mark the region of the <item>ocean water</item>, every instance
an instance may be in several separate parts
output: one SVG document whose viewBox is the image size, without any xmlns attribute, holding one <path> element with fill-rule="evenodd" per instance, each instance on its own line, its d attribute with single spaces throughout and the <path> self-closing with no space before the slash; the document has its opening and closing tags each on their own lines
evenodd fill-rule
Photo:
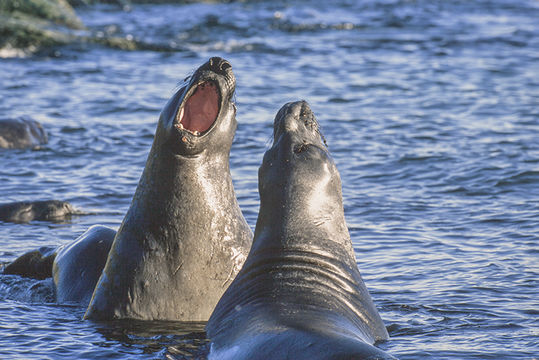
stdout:
<svg viewBox="0 0 539 360">
<path fill-rule="evenodd" d="M 376 346 L 402 359 L 539 359 L 539 1 L 489 0 L 461 1 L 423 0 L 263 1 L 173 4 L 134 4 L 126 8 L 103 4 L 75 9 L 92 33 L 129 37 L 154 46 L 152 50 L 125 51 L 87 44 L 46 49 L 30 57 L 0 59 L 0 114 L 4 119 L 27 115 L 41 122 L 49 134 L 49 144 L 40 149 L 0 151 L 0 202 L 53 199 L 66 200 L 87 213 L 64 223 L 34 222 L 27 224 L 0 223 L 0 262 L 7 262 L 36 247 L 67 244 L 95 223 L 118 227 L 127 211 L 149 151 L 160 110 L 181 80 L 213 55 L 229 59 L 237 78 L 238 128 L 231 154 L 231 168 L 239 203 L 249 224 L 254 228 L 258 212 L 257 169 L 271 140 L 273 116 L 285 102 L 306 99 L 314 109 L 342 178 L 345 212 L 360 270 L 392 338 Z M 208 349 L 202 324 L 120 322 L 105 324 L 81 320 L 85 308 L 53 304 L 46 283 L 0 274 L 0 359 L 203 359 Z"/>
</svg>

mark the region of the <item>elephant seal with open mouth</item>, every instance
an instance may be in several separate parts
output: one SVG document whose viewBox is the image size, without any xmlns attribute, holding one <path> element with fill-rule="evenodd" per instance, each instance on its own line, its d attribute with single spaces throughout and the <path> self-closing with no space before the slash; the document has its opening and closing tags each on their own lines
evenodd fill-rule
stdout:
<svg viewBox="0 0 539 360">
<path fill-rule="evenodd" d="M 274 144 L 266 153 L 259 171 L 259 190 L 261 202 L 252 248 L 242 269 L 220 300 L 206 327 L 208 337 L 212 342 L 209 359 L 389 359 L 390 355 L 372 345 L 375 341 L 387 339 L 388 334 L 357 268 L 351 241 L 344 217 L 340 176 L 323 142 L 317 121 L 306 102 L 301 101 L 284 105 L 274 120 Z"/>
<path fill-rule="evenodd" d="M 131 205 L 115 238 L 103 271 L 85 315 L 86 319 L 103 319 L 129 318 L 151 320 L 207 321 L 217 302 L 243 264 L 251 244 L 252 234 L 241 212 L 236 199 L 229 168 L 229 153 L 237 125 L 235 117 L 236 109 L 232 99 L 235 88 L 235 79 L 230 63 L 223 59 L 214 57 L 197 69 L 185 85 L 174 94 L 161 113 L 152 148 Z"/>
</svg>

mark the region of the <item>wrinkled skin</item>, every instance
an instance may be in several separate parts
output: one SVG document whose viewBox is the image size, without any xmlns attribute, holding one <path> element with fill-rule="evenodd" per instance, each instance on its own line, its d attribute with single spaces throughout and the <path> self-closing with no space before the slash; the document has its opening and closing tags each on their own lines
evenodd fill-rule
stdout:
<svg viewBox="0 0 539 360">
<path fill-rule="evenodd" d="M 207 321 L 217 302 L 243 264 L 251 242 L 252 234 L 239 208 L 232 183 L 229 166 L 229 153 L 236 127 L 235 108 L 232 99 L 235 87 L 235 80 L 230 64 L 221 58 L 212 58 L 198 69 L 189 79 L 188 83 L 174 94 L 161 113 L 151 151 L 131 205 L 116 236 L 105 267 L 84 318 L 103 320 L 126 318 L 151 320 Z"/>
<path fill-rule="evenodd" d="M 219 302 L 206 327 L 208 337 L 212 340 L 210 359 L 384 359 L 392 357 L 373 346 L 374 341 L 388 339 L 388 334 L 358 271 L 350 238 L 345 221 L 342 200 L 340 176 L 322 140 L 318 125 L 307 103 L 301 101 L 284 105 L 275 117 L 273 146 L 266 153 L 259 171 L 259 188 L 261 203 L 252 247 L 244 266 Z"/>
</svg>

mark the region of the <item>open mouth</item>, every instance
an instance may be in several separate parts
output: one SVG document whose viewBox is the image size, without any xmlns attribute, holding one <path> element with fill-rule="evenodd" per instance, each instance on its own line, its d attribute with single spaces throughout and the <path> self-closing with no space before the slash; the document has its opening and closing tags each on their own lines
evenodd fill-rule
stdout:
<svg viewBox="0 0 539 360">
<path fill-rule="evenodd" d="M 220 96 L 217 85 L 211 81 L 204 81 L 191 89 L 191 93 L 180 109 L 177 117 L 178 121 L 177 127 L 188 131 L 194 135 L 200 135 L 207 131 L 214 123 L 219 112 Z"/>
</svg>

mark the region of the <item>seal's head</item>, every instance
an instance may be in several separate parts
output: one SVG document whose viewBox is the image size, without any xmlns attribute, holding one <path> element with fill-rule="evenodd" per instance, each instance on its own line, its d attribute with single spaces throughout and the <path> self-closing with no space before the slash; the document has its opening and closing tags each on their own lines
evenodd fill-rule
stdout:
<svg viewBox="0 0 539 360">
<path fill-rule="evenodd" d="M 235 89 L 235 77 L 233 73 L 231 63 L 219 57 L 213 57 L 195 71 L 193 75 L 186 79 L 186 84 L 177 91 L 162 111 L 157 132 L 165 131 L 171 149 L 178 155 L 190 156 L 199 154 L 210 146 L 216 149 L 229 149 L 231 145 L 237 124 L 235 118 L 236 109 L 232 99 Z"/>
<path fill-rule="evenodd" d="M 279 228 L 288 233 L 305 233 L 312 230 L 323 230 L 326 226 L 328 231 L 334 230 L 336 225 L 339 229 L 345 224 L 342 203 L 341 183 L 339 174 L 327 148 L 318 123 L 308 104 L 304 100 L 285 104 L 276 115 L 274 122 L 274 141 L 272 147 L 265 153 L 263 162 L 259 170 L 259 190 L 261 201 L 260 213 L 255 236 L 264 229 Z M 284 226 L 274 227 L 275 220 Z"/>
<path fill-rule="evenodd" d="M 282 191 L 288 186 L 293 186 L 296 194 L 297 190 L 308 191 L 315 188 L 315 183 L 319 182 L 323 176 L 331 176 L 337 172 L 320 131 L 319 125 L 307 102 L 303 101 L 286 103 L 278 112 L 274 120 L 273 145 L 265 154 L 263 162 L 259 170 L 259 189 L 261 197 L 269 196 L 273 197 L 277 194 L 282 194 L 286 199 L 290 197 Z"/>
</svg>

